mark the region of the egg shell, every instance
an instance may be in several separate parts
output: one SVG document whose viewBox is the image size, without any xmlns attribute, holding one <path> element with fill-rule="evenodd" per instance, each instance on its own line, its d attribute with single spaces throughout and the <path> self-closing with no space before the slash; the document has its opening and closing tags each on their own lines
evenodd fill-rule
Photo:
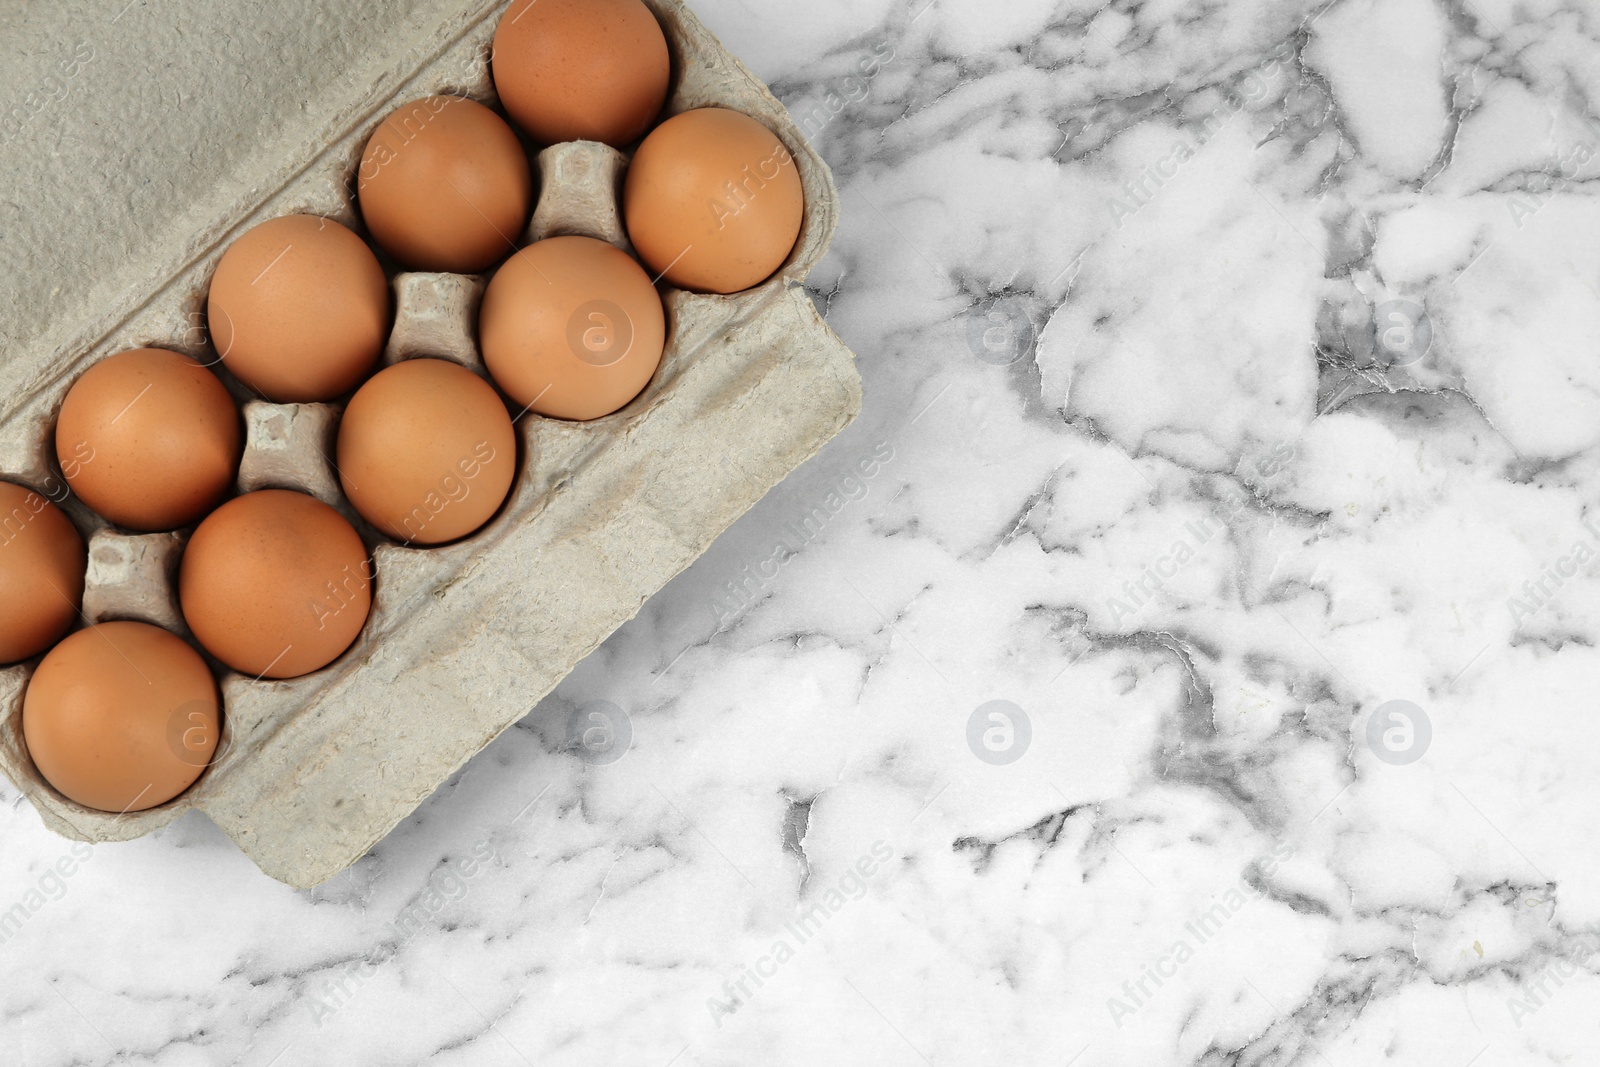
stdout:
<svg viewBox="0 0 1600 1067">
<path fill-rule="evenodd" d="M 647 273 L 630 256 L 609 244 L 587 237 L 563 235 L 531 244 L 502 266 L 491 280 L 479 309 L 480 337 L 485 364 L 494 380 L 516 403 L 544 416 L 587 421 L 615 412 L 637 396 L 655 374 L 662 357 L 666 334 L 663 304 Z"/>
<path fill-rule="evenodd" d="M 28 752 L 37 770 L 61 794 L 86 807 L 109 812 L 141 811 L 164 804 L 190 788 L 212 760 L 220 736 L 221 706 L 216 683 L 202 657 L 180 638 L 156 626 L 137 622 L 110 622 L 78 631 L 65 639 L 42 660 L 25 693 L 22 721 Z"/>
<path fill-rule="evenodd" d="M 461 538 L 479 528 L 496 513 L 510 490 L 517 466 L 516 442 L 511 418 L 500 396 L 481 378 L 455 363 L 434 359 L 413 359 L 389 367 L 368 381 L 352 398 L 340 423 L 337 445 L 338 469 L 345 494 L 362 517 L 387 535 L 405 543 L 434 545 Z"/>
<path fill-rule="evenodd" d="M 501 102 L 516 123 L 536 140 L 545 144 L 582 140 L 598 141 L 620 148 L 638 139 L 663 108 L 669 87 L 671 60 L 663 31 L 652 12 L 639 0 L 517 0 L 505 10 L 493 41 L 492 72 Z"/>
<path fill-rule="evenodd" d="M 644 263 L 670 285 L 700 292 L 731 294 L 759 285 L 780 268 L 796 245 L 804 217 L 804 194 L 798 170 L 787 147 L 770 129 L 745 114 L 722 108 L 703 108 L 678 114 L 655 129 L 637 149 L 624 184 L 623 209 L 630 240 Z"/>
<path fill-rule="evenodd" d="M 235 478 L 243 448 L 240 414 L 221 379 L 191 358 L 165 350 L 145 348 L 118 353 L 94 365 L 73 384 L 63 403 L 55 433 L 58 461 L 71 488 L 93 509 L 116 525 L 141 532 L 170 531 L 197 522 L 227 494 Z"/>
<path fill-rule="evenodd" d="M 88 556 L 83 537 L 63 511 L 37 492 L 9 482 L 0 482 L 0 664 L 24 660 L 44 651 L 65 634 L 80 614 Z"/>
<path fill-rule="evenodd" d="M 366 549 L 354 527 L 330 506 L 299 492 L 270 489 L 238 496 L 212 513 L 193 533 L 179 568 L 179 597 L 186 623 L 204 648 L 228 666 L 250 677 L 293 678 L 318 670 L 339 657 L 358 636 L 371 609 L 372 573 Z"/>
<path fill-rule="evenodd" d="M 527 156 L 511 127 L 488 107 L 462 97 L 432 96 L 403 105 L 384 120 L 368 141 L 358 171 L 358 197 L 364 220 L 376 243 L 406 267 L 420 271 L 478 273 L 515 251 L 515 238 L 526 225 L 532 209 L 532 172 Z"/>
<path fill-rule="evenodd" d="M 240 236 L 221 257 L 211 283 L 206 313 L 211 337 L 224 365 L 246 386 L 275 402 L 296 403 L 331 400 L 353 389 L 374 368 L 390 330 L 389 284 L 374 253 L 357 235 L 335 221 L 317 216 L 291 215 L 265 221 Z"/>
</svg>

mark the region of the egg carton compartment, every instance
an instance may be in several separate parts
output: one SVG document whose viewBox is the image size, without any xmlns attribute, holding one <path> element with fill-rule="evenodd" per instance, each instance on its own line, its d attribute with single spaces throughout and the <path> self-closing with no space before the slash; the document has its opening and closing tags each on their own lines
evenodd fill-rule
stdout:
<svg viewBox="0 0 1600 1067">
<path fill-rule="evenodd" d="M 82 610 L 84 621 L 91 624 L 123 620 L 148 622 L 184 636 L 188 632 L 177 597 L 177 574 L 187 537 L 183 533 L 122 534 L 108 528 L 98 531 L 88 542 L 88 561 Z"/>
<path fill-rule="evenodd" d="M 628 158 L 614 147 L 594 142 L 569 142 L 548 147 L 538 154 L 535 163 L 542 193 L 524 235 L 524 244 L 557 236 L 576 234 L 601 239 L 630 254 L 634 253 L 621 214 L 621 194 Z"/>
<path fill-rule="evenodd" d="M 387 367 L 411 358 L 443 358 L 467 367 L 487 378 L 476 342 L 478 313 L 487 284 L 485 277 L 442 273 L 401 273 L 392 283 L 397 320 L 382 357 Z"/>
<path fill-rule="evenodd" d="M 302 491 L 344 512 L 349 519 L 353 513 L 347 507 L 331 456 L 334 452 L 340 409 L 330 404 L 276 404 L 252 400 L 243 406 L 246 440 L 237 482 L 241 494 L 264 489 L 293 489 Z"/>
<path fill-rule="evenodd" d="M 523 717 L 576 665 L 760 498 L 849 423 L 860 409 L 860 381 L 852 355 L 822 322 L 800 283 L 826 250 L 839 210 L 831 175 L 771 93 L 728 53 L 679 0 L 645 0 L 664 27 L 674 76 L 665 116 L 702 106 L 730 107 L 761 120 L 785 142 L 799 169 L 806 200 L 801 237 L 783 268 L 757 288 L 727 297 L 663 290 L 668 332 L 663 362 L 646 389 L 620 412 L 583 424 L 524 414 L 516 423 L 520 463 L 509 497 L 496 517 L 474 535 L 443 547 L 415 548 L 388 541 L 358 522 L 374 558 L 374 601 L 365 630 L 338 661 L 306 677 L 271 682 L 221 671 L 224 727 L 217 758 L 193 788 L 161 808 L 120 815 L 84 809 L 57 794 L 32 768 L 20 731 L 21 705 L 32 663 L 0 670 L 0 765 L 57 833 L 85 841 L 123 840 L 150 832 L 192 808 L 206 813 L 269 875 L 296 886 L 317 885 L 354 862 L 494 737 Z M 364 232 L 352 202 L 352 178 L 368 135 L 394 106 L 434 93 L 454 93 L 496 105 L 486 58 L 503 4 L 461 29 L 425 67 L 396 77 L 384 102 L 292 172 L 298 176 L 238 217 L 217 221 L 188 269 L 105 316 L 108 324 L 81 353 L 25 352 L 0 370 L 0 475 L 40 489 L 61 483 L 50 439 L 66 388 L 94 361 L 134 346 L 166 347 L 216 362 L 197 320 L 215 264 L 234 237 L 260 221 L 291 213 L 320 214 Z M 90 619 L 137 618 L 185 633 L 174 590 L 185 534 L 131 535 L 115 531 L 70 498 L 64 504 L 92 546 L 84 614 Z M 246 441 L 237 489 L 297 488 L 352 516 L 333 461 L 340 406 L 244 402 Z M 521 244 L 561 234 L 584 234 L 630 250 L 619 207 L 627 156 L 605 145 L 578 142 L 547 147 L 537 154 L 538 197 Z M 475 320 L 488 277 L 400 272 L 391 276 L 395 318 L 383 363 L 426 357 L 447 358 L 483 374 Z"/>
</svg>

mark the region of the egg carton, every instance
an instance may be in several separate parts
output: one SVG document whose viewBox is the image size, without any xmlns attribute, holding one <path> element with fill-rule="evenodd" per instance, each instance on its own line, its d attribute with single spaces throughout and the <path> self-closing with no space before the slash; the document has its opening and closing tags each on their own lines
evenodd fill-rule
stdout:
<svg viewBox="0 0 1600 1067">
<path fill-rule="evenodd" d="M 528 713 L 564 676 L 761 497 L 847 425 L 860 410 L 860 382 L 853 356 L 822 322 L 801 283 L 826 250 L 840 209 L 831 174 L 778 102 L 678 0 L 646 0 L 664 27 L 674 67 L 667 115 L 707 105 L 729 107 L 760 119 L 784 141 L 797 163 L 807 200 L 801 237 L 783 268 L 760 287 L 730 297 L 664 290 L 669 337 L 660 369 L 642 394 L 618 413 L 584 424 L 527 415 L 517 422 L 520 470 L 498 516 L 469 539 L 437 549 L 411 548 L 387 541 L 357 518 L 343 499 L 331 460 L 339 409 L 329 404 L 279 405 L 251 399 L 225 374 L 242 405 L 247 432 L 237 489 L 294 488 L 331 503 L 356 522 L 372 552 L 376 576 L 372 615 L 358 640 L 339 660 L 317 673 L 286 681 L 260 681 L 218 668 L 225 713 L 218 757 L 189 791 L 158 809 L 118 815 L 83 808 L 54 791 L 30 763 L 21 730 L 22 697 L 36 661 L 0 670 L 0 768 L 31 801 L 51 830 L 89 842 L 127 840 L 150 833 L 192 809 L 205 813 L 268 875 L 299 888 L 319 884 L 359 859 L 474 754 Z M 68 494 L 52 448 L 54 421 L 69 385 L 99 358 L 139 345 L 174 349 L 210 364 L 217 361 L 201 323 L 209 278 L 228 243 L 259 221 L 291 213 L 322 214 L 364 233 L 350 192 L 364 142 L 386 113 L 406 101 L 441 92 L 497 104 L 486 58 L 503 4 L 459 26 L 441 28 L 435 59 L 394 81 L 387 102 L 294 170 L 298 177 L 198 243 L 201 252 L 187 269 L 111 312 L 112 327 L 69 358 L 43 351 L 12 353 L 0 368 L 0 478 L 31 486 L 61 503 L 90 542 L 84 618 L 145 620 L 186 635 L 174 585 L 187 533 L 131 535 L 112 528 Z M 629 248 L 618 205 L 627 156 L 605 145 L 581 142 L 546 147 L 536 158 L 540 190 L 524 241 L 581 233 Z M 394 274 L 395 325 L 383 361 L 440 356 L 484 373 L 475 338 L 485 276 Z"/>
</svg>

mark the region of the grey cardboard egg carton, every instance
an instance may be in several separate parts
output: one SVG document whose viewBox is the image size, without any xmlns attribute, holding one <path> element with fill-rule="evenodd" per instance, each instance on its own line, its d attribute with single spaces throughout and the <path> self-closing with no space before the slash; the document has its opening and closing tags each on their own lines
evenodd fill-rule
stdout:
<svg viewBox="0 0 1600 1067">
<path fill-rule="evenodd" d="M 502 512 L 475 536 L 443 548 L 417 549 L 386 543 L 362 523 L 376 568 L 374 610 L 360 638 L 333 666 L 281 683 L 222 674 L 225 719 L 219 757 L 190 791 L 158 809 L 119 815 L 88 810 L 58 795 L 32 768 L 21 735 L 22 696 L 36 661 L 0 670 L 0 767 L 36 807 L 48 827 L 69 838 L 97 842 L 142 837 L 194 808 L 211 817 L 268 875 L 298 887 L 317 885 L 357 860 L 474 754 L 526 714 L 579 662 L 771 488 L 848 424 L 860 409 L 860 382 L 852 355 L 821 321 L 800 283 L 823 254 L 836 222 L 839 201 L 830 174 L 776 99 L 676 0 L 647 0 L 666 32 L 674 64 L 667 114 L 715 104 L 749 113 L 779 133 L 798 164 L 807 197 L 802 237 L 782 271 L 754 290 L 728 297 L 666 291 L 669 343 L 660 371 L 639 398 L 617 414 L 581 425 L 527 415 L 518 422 L 520 472 Z M 201 324 L 207 281 L 230 240 L 258 221 L 297 212 L 325 215 L 363 232 L 349 193 L 366 138 L 392 107 L 435 92 L 496 102 L 486 56 L 502 6 L 463 27 L 441 28 L 446 46 L 424 67 L 395 79 L 388 101 L 299 168 L 298 177 L 204 239 L 192 265 L 145 294 L 131 294 L 118 324 L 76 355 L 24 350 L 0 364 L 0 478 L 28 485 L 61 502 L 89 541 L 86 620 L 141 619 L 186 635 L 174 590 L 186 533 L 132 536 L 109 527 L 68 494 L 54 459 L 53 422 L 67 388 L 90 364 L 142 344 L 183 351 L 208 364 L 216 359 Z M 241 397 L 248 436 L 237 488 L 296 487 L 350 512 L 331 462 L 339 410 L 326 404 L 281 405 Z M 545 148 L 537 157 L 538 198 L 523 242 L 560 234 L 587 234 L 628 249 L 618 203 L 627 157 L 606 146 L 580 143 Z M 448 358 L 484 373 L 475 342 L 477 311 L 487 277 L 401 273 L 392 279 L 397 319 L 383 362 L 426 356 Z"/>
</svg>

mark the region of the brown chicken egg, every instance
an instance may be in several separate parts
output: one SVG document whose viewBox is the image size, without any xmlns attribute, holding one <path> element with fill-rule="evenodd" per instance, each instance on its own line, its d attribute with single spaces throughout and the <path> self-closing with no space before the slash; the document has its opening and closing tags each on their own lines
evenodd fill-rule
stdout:
<svg viewBox="0 0 1600 1067">
<path fill-rule="evenodd" d="M 491 280 L 480 307 L 480 340 L 485 363 L 492 377 L 517 405 L 549 417 L 588 421 L 617 411 L 640 393 L 659 367 L 665 340 L 665 317 L 661 300 L 648 275 L 630 256 L 609 244 L 583 236 L 562 236 L 535 242 L 507 261 Z"/>
<path fill-rule="evenodd" d="M 665 37 L 652 12 L 639 0 L 515 0 L 502 16 L 495 35 L 491 60 L 493 77 L 501 102 L 515 122 L 536 140 L 546 144 L 579 140 L 600 141 L 619 148 L 635 141 L 661 111 L 668 92 L 671 62 Z"/>
<path fill-rule="evenodd" d="M 23 660 L 45 651 L 71 627 L 81 608 L 87 561 L 85 542 L 67 515 L 39 493 L 13 483 L 0 481 L 0 606 L 0 665 Z"/>
<path fill-rule="evenodd" d="M 137 349 L 110 356 L 89 369 L 68 390 L 55 433 L 57 455 L 70 487 L 93 509 L 116 525 L 139 531 L 172 530 L 198 521 L 227 494 L 236 474 L 242 451 L 241 415 L 218 377 L 187 356 L 159 349 Z"/>
<path fill-rule="evenodd" d="M 353 526 L 328 505 L 298 492 L 268 489 L 242 495 L 224 504 L 199 525 L 189 542 L 180 567 L 179 592 L 184 618 L 202 647 L 241 674 L 279 679 L 296 677 L 322 668 L 340 656 L 358 636 L 370 612 L 372 573 L 365 546 Z"/>
<path fill-rule="evenodd" d="M 623 202 L 628 235 L 645 265 L 671 285 L 696 291 L 729 294 L 753 287 L 770 277 L 786 260 L 799 237 L 804 213 L 804 195 L 798 170 L 785 144 L 763 124 L 741 113 L 721 108 L 703 108 L 676 115 L 653 130 L 636 151 L 625 180 Z"/>
<path fill-rule="evenodd" d="M 478 273 L 515 251 L 515 240 L 528 222 L 532 199 L 532 173 L 520 141 L 505 121 L 482 104 L 460 97 L 432 96 L 404 105 L 384 120 L 368 141 L 358 172 L 358 197 L 364 220 L 375 241 L 404 266 L 417 271 Z"/>
<path fill-rule="evenodd" d="M 494 515 L 508 494 L 516 468 L 516 447 L 511 417 L 499 395 L 481 378 L 455 363 L 436 359 L 413 359 L 391 366 L 372 378 L 352 397 L 339 426 L 337 446 L 339 475 L 347 497 L 362 517 L 387 535 L 407 544 L 432 545 L 454 540 L 477 530 Z"/>
<path fill-rule="evenodd" d="M 216 684 L 203 658 L 185 642 L 160 627 L 138 622 L 108 622 L 76 632 L 57 645 L 41 662 L 26 691 L 23 707 L 23 732 L 30 758 L 42 776 L 62 795 L 85 807 L 116 813 L 145 810 L 165 803 L 191 787 L 212 759 L 220 734 L 220 700 Z"/>
<path fill-rule="evenodd" d="M 272 401 L 287 403 L 327 401 L 351 390 L 373 369 L 391 328 L 389 286 L 375 255 L 357 235 L 333 220 L 307 215 L 293 215 L 262 222 L 238 238 L 222 256 L 212 280 L 208 303 L 209 334 L 225 366 L 248 387 Z"/>
</svg>

